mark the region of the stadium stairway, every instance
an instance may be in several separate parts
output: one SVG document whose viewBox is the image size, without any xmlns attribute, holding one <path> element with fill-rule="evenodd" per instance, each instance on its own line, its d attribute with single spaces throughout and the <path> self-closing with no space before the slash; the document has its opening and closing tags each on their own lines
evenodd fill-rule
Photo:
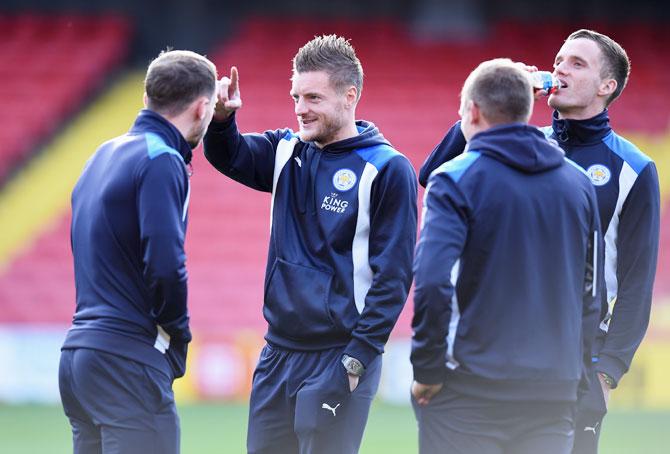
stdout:
<svg viewBox="0 0 670 454">
<path fill-rule="evenodd" d="M 338 33 L 352 39 L 367 72 L 362 100 L 358 110 L 358 117 L 373 120 L 395 147 L 407 155 L 417 169 L 457 116 L 459 88 L 467 75 L 482 59 L 504 56 L 538 65 L 542 69 L 550 69 L 556 46 L 572 27 L 555 24 L 550 40 L 540 27 L 520 32 L 521 27 L 502 24 L 479 42 L 454 44 L 416 43 L 400 24 L 392 22 L 362 22 L 250 19 L 233 39 L 218 46 L 210 55 L 224 75 L 234 63 L 239 69 L 244 106 L 237 119 L 243 132 L 296 125 L 290 93 L 291 60 L 297 48 L 318 33 Z M 134 74 L 115 85 L 89 109 L 81 114 L 54 144 L 0 194 L 0 223 L 11 231 L 0 240 L 0 322 L 69 322 L 74 304 L 74 292 L 68 233 L 69 192 L 88 155 L 103 141 L 128 129 L 141 103 L 141 74 Z M 255 332 L 265 327 L 261 307 L 269 225 L 269 195 L 250 190 L 216 173 L 197 149 L 195 157 L 187 244 L 189 279 L 189 301 L 194 331 L 205 337 L 247 328 Z M 667 109 L 655 101 L 661 90 L 667 95 L 670 84 L 656 85 L 653 93 L 635 78 L 662 81 L 668 66 L 645 48 L 658 45 L 635 37 L 628 49 L 634 60 L 633 79 L 623 99 L 612 106 L 615 126 L 624 133 L 633 130 L 644 144 L 640 146 L 659 163 L 665 208 L 663 230 L 664 251 L 670 251 L 668 198 L 670 170 L 667 149 L 670 138 Z M 410 300 L 395 331 L 401 336 L 409 335 Z M 545 124 L 550 112 L 543 103 L 538 103 L 533 123 Z M 657 282 L 670 282 L 670 264 L 665 253 Z M 640 115 L 635 106 L 643 98 L 648 111 Z M 668 286 L 659 284 L 664 296 L 670 294 Z M 627 34 L 620 37 L 626 45 Z M 667 32 L 657 32 L 666 39 Z"/>
<path fill-rule="evenodd" d="M 142 74 L 131 74 L 114 86 L 92 106 L 86 110 L 36 158 L 31 161 L 16 178 L 12 179 L 0 193 L 0 222 L 3 226 L 3 234 L 0 238 L 0 306 L 4 313 L 0 318 L 0 322 L 47 322 L 66 323 L 71 319 L 74 297 L 73 275 L 69 242 L 69 199 L 72 188 L 90 154 L 102 141 L 127 131 L 129 118 L 133 118 L 141 107 Z"/>
<path fill-rule="evenodd" d="M 0 131 L 0 183 L 40 145 L 60 127 L 104 81 L 108 72 L 122 61 L 126 54 L 129 38 L 129 27 L 126 21 L 115 16 L 93 17 L 81 15 L 63 15 L 57 16 L 24 13 L 16 15 L 0 15 L 0 122 L 3 126 Z"/>
</svg>

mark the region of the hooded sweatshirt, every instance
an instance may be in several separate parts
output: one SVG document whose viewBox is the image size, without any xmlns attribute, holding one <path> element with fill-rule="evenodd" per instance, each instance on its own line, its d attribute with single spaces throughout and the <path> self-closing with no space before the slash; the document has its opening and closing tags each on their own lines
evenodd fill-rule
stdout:
<svg viewBox="0 0 670 454">
<path fill-rule="evenodd" d="M 435 170 L 429 180 L 425 196 L 423 224 L 415 260 L 415 304 L 411 358 L 416 380 L 422 383 L 442 383 L 459 393 L 501 400 L 575 401 L 580 380 L 585 386 L 598 312 L 596 297 L 601 262 L 600 231 L 595 191 L 584 173 L 565 158 L 561 150 L 550 143 L 538 129 L 521 123 L 494 127 L 473 137 L 465 153 Z"/>
<path fill-rule="evenodd" d="M 556 141 L 569 158 L 585 169 L 596 190 L 605 245 L 605 279 L 606 291 L 602 291 L 600 323 L 593 358 L 596 370 L 603 372 L 613 378 L 616 384 L 629 368 L 634 355 L 646 332 L 649 322 L 654 281 L 658 256 L 660 221 L 660 195 L 658 174 L 654 162 L 629 141 L 615 133 L 610 127 L 608 110 L 586 120 L 559 119 L 554 112 L 552 127 L 542 128 L 545 134 Z"/>
<path fill-rule="evenodd" d="M 607 109 L 594 117 L 582 120 L 562 119 L 554 112 L 552 126 L 541 128 L 546 136 L 556 141 L 568 158 L 585 170 L 595 187 L 598 201 L 601 226 L 605 242 L 605 278 L 600 281 L 605 288 L 600 293 L 600 323 L 593 352 L 593 359 L 596 371 L 605 373 L 614 379 L 616 385 L 631 364 L 633 357 L 645 334 L 649 323 L 652 296 L 658 253 L 660 225 L 660 198 L 658 174 L 654 162 L 634 145 L 611 129 Z M 458 121 L 448 132 L 424 163 L 419 174 L 419 183 L 425 186 L 431 172 L 443 163 L 462 153 L 466 143 Z"/>
<path fill-rule="evenodd" d="M 76 289 L 76 310 L 63 349 L 80 348 L 96 349 L 134 360 L 161 370 L 171 378 L 184 375 L 187 346 L 191 339 L 187 306 L 187 277 L 185 265 L 184 239 L 190 188 L 186 165 L 191 160 L 191 148 L 178 130 L 168 121 L 157 113 L 146 109 L 141 111 L 131 130 L 126 134 L 102 144 L 87 163 L 72 193 L 72 214 L 71 237 Z"/>
<path fill-rule="evenodd" d="M 304 142 L 288 128 L 257 134 L 240 134 L 233 116 L 224 122 L 212 122 L 205 138 L 205 157 L 222 173 L 252 188 L 272 194 L 270 243 L 266 270 L 263 315 L 268 323 L 267 342 L 274 346 L 291 350 L 314 351 L 344 346 L 344 353 L 358 359 L 365 365 L 381 353 L 406 300 L 412 279 L 412 260 L 416 235 L 417 211 L 416 205 L 417 191 L 415 173 L 409 161 L 389 144 L 371 122 L 357 121 L 358 135 L 320 148 L 312 142 Z"/>
</svg>

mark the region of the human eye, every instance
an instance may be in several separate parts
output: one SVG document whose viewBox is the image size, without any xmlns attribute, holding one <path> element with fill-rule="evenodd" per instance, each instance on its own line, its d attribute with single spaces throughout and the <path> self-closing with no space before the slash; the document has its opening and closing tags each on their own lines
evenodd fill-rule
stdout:
<svg viewBox="0 0 670 454">
<path fill-rule="evenodd" d="M 586 66 L 585 62 L 580 59 L 575 59 L 573 63 L 573 66 L 577 68 L 582 68 Z"/>
</svg>

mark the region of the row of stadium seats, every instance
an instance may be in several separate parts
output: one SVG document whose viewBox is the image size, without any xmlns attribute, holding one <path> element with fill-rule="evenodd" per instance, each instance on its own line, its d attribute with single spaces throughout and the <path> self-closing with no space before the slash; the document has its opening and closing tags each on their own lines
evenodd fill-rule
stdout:
<svg viewBox="0 0 670 454">
<path fill-rule="evenodd" d="M 416 43 L 401 25 L 389 22 L 361 23 L 338 21 L 321 22 L 257 19 L 248 23 L 233 41 L 224 43 L 211 54 L 221 73 L 226 73 L 231 65 L 239 66 L 244 107 L 237 118 L 244 131 L 259 131 L 284 126 L 295 127 L 293 108 L 289 95 L 291 60 L 297 49 L 315 34 L 335 32 L 351 39 L 363 63 L 366 75 L 363 96 L 358 111 L 359 118 L 372 119 L 397 148 L 407 155 L 417 169 L 457 116 L 460 88 L 469 71 L 484 59 L 505 56 L 534 63 L 545 69 L 550 69 L 558 46 L 574 27 L 559 23 L 550 34 L 537 25 L 521 35 L 519 24 L 497 26 L 489 36 L 476 43 Z M 205 164 L 198 165 L 193 184 L 189 246 L 193 323 L 205 327 L 212 323 L 223 326 L 234 326 L 226 320 L 246 320 L 242 326 L 263 326 L 261 315 L 262 286 L 268 233 L 268 198 L 228 181 Z M 668 133 L 670 124 L 666 105 L 656 118 L 642 120 L 620 101 L 640 98 L 648 101 L 648 105 L 655 105 L 641 84 L 634 81 L 640 71 L 642 80 L 652 75 L 661 77 L 667 62 L 660 62 L 635 48 L 628 50 L 635 58 L 634 77 L 625 97 L 612 107 L 616 127 L 625 130 Z M 533 120 L 535 124 L 546 124 L 550 111 L 544 103 L 538 103 Z M 405 310 L 397 326 L 397 334 L 409 335 L 409 310 Z M 201 228 L 225 239 L 213 241 L 215 235 L 199 241 L 196 231 Z M 526 45 L 533 36 L 542 36 L 541 45 Z M 670 39 L 670 34 L 657 27 L 655 31 Z M 244 208 L 244 215 L 235 212 L 235 206 Z M 208 249 L 209 244 L 216 244 L 215 251 Z M 664 84 L 658 89 L 670 92 Z M 664 243 L 670 247 L 670 237 Z"/>
<path fill-rule="evenodd" d="M 18 165 L 41 143 L 56 131 L 65 120 L 80 107 L 96 88 L 100 87 L 111 69 L 122 62 L 127 53 L 130 35 L 127 21 L 113 16 L 97 17 L 71 15 L 53 17 L 44 15 L 22 14 L 18 15 L 0 15 L 0 121 L 0 141 L 3 145 L 0 149 L 0 185 L 14 167 Z"/>
<path fill-rule="evenodd" d="M 401 24 L 387 21 L 369 22 L 286 20 L 253 19 L 241 28 L 232 40 L 221 44 L 210 55 L 223 75 L 231 65 L 238 65 L 244 107 L 237 116 L 242 131 L 259 131 L 296 124 L 292 102 L 289 96 L 291 60 L 297 49 L 317 33 L 338 33 L 351 38 L 363 63 L 366 75 L 363 97 L 358 110 L 358 117 L 373 120 L 392 143 L 408 156 L 417 169 L 447 129 L 457 119 L 458 93 L 468 72 L 484 59 L 501 56 L 524 60 L 549 70 L 558 46 L 573 28 L 570 24 L 541 25 L 524 32 L 518 25 L 500 24 L 479 41 L 467 43 L 417 43 Z M 194 329 L 200 332 L 243 328 L 262 329 L 263 280 L 269 233 L 269 197 L 232 182 L 215 171 L 197 150 L 195 154 L 187 248 L 189 276 L 189 301 Z M 66 323 L 72 315 L 74 294 L 68 232 L 69 222 L 66 215 L 0 276 L 0 322 L 45 321 Z M 627 43 L 628 36 L 609 31 L 626 45 L 634 61 L 633 79 L 624 97 L 612 109 L 616 127 L 625 131 L 669 134 L 667 106 L 652 114 L 649 110 L 661 104 L 637 78 L 664 78 L 670 63 L 650 56 L 639 36 Z M 551 111 L 539 102 L 533 120 L 535 124 L 546 124 Z M 670 252 L 670 210 L 665 209 L 663 246 Z M 411 302 L 398 324 L 397 333 L 408 336 Z M 670 282 L 670 262 L 660 268 L 658 281 Z M 647 110 L 638 112 L 630 107 L 643 102 Z M 667 42 L 670 33 L 654 28 Z M 655 87 L 670 95 L 667 84 Z M 664 292 L 670 294 L 670 288 L 656 285 Z M 669 176 L 670 168 L 660 170 Z"/>
<path fill-rule="evenodd" d="M 389 84 L 395 89 L 402 80 L 412 84 L 418 80 L 425 82 L 426 77 L 414 75 L 424 71 L 432 72 L 431 82 L 440 85 L 437 91 L 452 96 L 459 91 L 465 76 L 482 60 L 497 57 L 506 57 L 536 65 L 542 69 L 550 69 L 561 41 L 579 26 L 566 23 L 554 23 L 522 24 L 515 22 L 500 23 L 478 41 L 459 43 L 416 43 L 404 28 L 388 22 L 369 24 L 337 21 L 318 22 L 257 19 L 243 29 L 235 42 L 227 43 L 214 56 L 235 56 L 235 61 L 222 61 L 223 65 L 237 64 L 242 71 L 261 66 L 263 70 L 252 75 L 257 85 L 253 87 L 260 97 L 267 93 L 272 101 L 278 97 L 274 82 L 286 81 L 284 74 L 290 67 L 290 61 L 296 49 L 309 37 L 325 31 L 336 31 L 350 38 L 357 47 L 361 60 L 365 63 L 367 87 L 385 89 L 382 84 Z M 612 106 L 615 126 L 620 129 L 664 133 L 670 126 L 670 118 L 665 100 L 670 98 L 670 62 L 660 57 L 670 45 L 670 31 L 661 24 L 588 24 L 593 28 L 613 36 L 626 47 L 632 59 L 633 75 L 626 94 Z M 277 45 L 276 36 L 282 36 L 282 44 Z M 374 85 L 371 79 L 371 71 L 376 71 Z M 537 117 L 546 118 L 543 108 Z M 425 88 L 420 93 L 435 93 Z M 262 52 L 271 47 L 274 52 Z"/>
</svg>

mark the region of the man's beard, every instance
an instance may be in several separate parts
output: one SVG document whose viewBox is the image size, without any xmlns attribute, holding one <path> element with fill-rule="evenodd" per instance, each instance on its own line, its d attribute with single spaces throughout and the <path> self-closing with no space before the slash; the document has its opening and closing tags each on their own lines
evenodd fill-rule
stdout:
<svg viewBox="0 0 670 454">
<path fill-rule="evenodd" d="M 324 144 L 332 143 L 334 139 L 338 133 L 343 127 L 343 122 L 339 122 L 334 119 L 330 118 L 323 120 L 322 127 L 318 130 L 314 132 L 304 132 L 307 134 L 313 134 L 313 136 L 307 140 L 303 138 L 305 136 L 301 134 L 301 138 L 306 141 L 310 141 Z"/>
<path fill-rule="evenodd" d="M 200 125 L 200 129 L 198 133 L 196 134 L 190 135 L 190 137 L 186 138 L 186 140 L 192 150 L 193 149 L 197 148 L 199 144 L 200 144 L 206 133 L 208 125 Z"/>
</svg>

